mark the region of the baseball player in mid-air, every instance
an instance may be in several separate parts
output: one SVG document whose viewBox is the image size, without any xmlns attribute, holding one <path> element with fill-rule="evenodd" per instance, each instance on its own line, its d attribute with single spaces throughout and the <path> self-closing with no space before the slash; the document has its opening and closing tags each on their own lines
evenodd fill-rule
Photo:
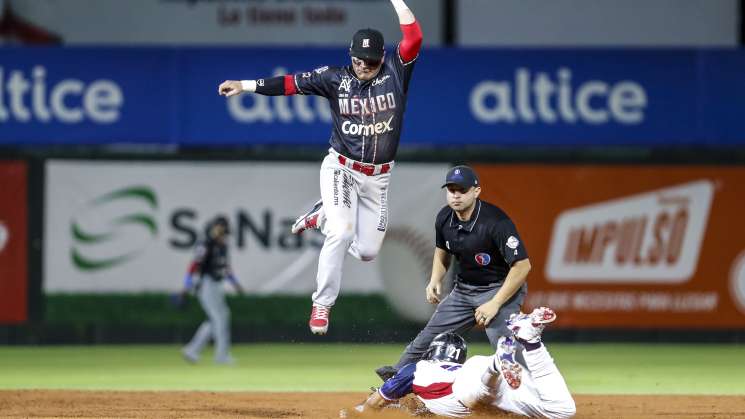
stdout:
<svg viewBox="0 0 745 419">
<path fill-rule="evenodd" d="M 554 321 L 556 316 L 552 309 L 541 307 L 528 314 L 516 314 L 506 323 L 513 336 L 501 337 L 496 353 L 492 356 L 474 356 L 466 361 L 467 347 L 462 338 L 452 331 L 437 335 L 420 361 L 408 364 L 387 381 L 362 404 L 354 408 L 353 413 L 375 411 L 411 393 L 415 394 L 432 414 L 450 417 L 462 417 L 470 415 L 473 409 L 484 405 L 522 416 L 550 418 L 571 418 L 576 412 L 575 403 L 562 376 L 548 351 L 541 341 L 541 334 L 547 323 Z M 523 355 L 529 371 L 521 371 L 522 367 L 515 360 L 516 340 L 524 346 Z"/>
<path fill-rule="evenodd" d="M 200 326 L 189 343 L 182 348 L 181 352 L 184 359 L 191 363 L 197 363 L 201 352 L 212 338 L 215 343 L 215 362 L 219 364 L 232 364 L 234 361 L 230 353 L 230 311 L 225 299 L 223 280 L 228 280 L 241 295 L 243 290 L 230 268 L 226 238 L 228 234 L 228 219 L 222 216 L 218 216 L 207 225 L 206 231 L 207 235 L 206 239 L 197 244 L 194 258 L 185 277 L 183 295 L 195 290 L 207 318 Z"/>
<path fill-rule="evenodd" d="M 392 56 L 386 57 L 383 35 L 375 29 L 361 29 L 354 34 L 350 48 L 351 65 L 343 67 L 321 67 L 309 72 L 266 79 L 250 80 L 228 80 L 219 85 L 219 93 L 228 97 L 245 92 L 252 92 L 264 95 L 290 95 L 299 94 L 323 96 L 329 100 L 333 121 L 329 153 L 323 161 L 320 172 L 321 199 L 293 225 L 292 232 L 298 234 L 307 229 L 319 228 L 326 237 L 319 258 L 317 276 L 317 288 L 312 297 L 313 303 L 309 324 L 313 334 L 324 334 L 328 331 L 330 311 L 340 291 L 343 260 L 347 252 L 362 261 L 370 261 L 376 257 L 382 244 L 388 223 L 388 188 L 400 137 L 410 79 L 422 42 L 422 32 L 414 15 L 403 0 L 391 0 L 401 26 L 403 38 Z"/>
<path fill-rule="evenodd" d="M 449 331 L 461 333 L 477 325 L 484 327 L 492 346 L 496 349 L 499 337 L 511 335 L 504 322 L 512 315 L 518 313 L 527 292 L 527 276 L 531 267 L 525 246 L 514 224 L 508 215 L 498 207 L 479 199 L 481 184 L 475 171 L 469 166 L 455 166 L 448 171 L 443 186 L 446 190 L 447 205 L 440 210 L 435 221 L 436 240 L 430 281 L 425 290 L 427 301 L 439 305 L 425 327 L 407 347 L 396 365 L 379 367 L 376 372 L 384 381 L 405 365 L 419 359 L 436 335 Z M 443 279 L 447 272 L 453 256 L 458 262 L 454 287 L 448 296 L 440 301 Z"/>
</svg>

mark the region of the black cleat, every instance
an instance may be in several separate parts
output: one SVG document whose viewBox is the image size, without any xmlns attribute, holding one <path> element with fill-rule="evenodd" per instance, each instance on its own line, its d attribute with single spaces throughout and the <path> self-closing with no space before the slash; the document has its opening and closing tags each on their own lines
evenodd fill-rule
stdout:
<svg viewBox="0 0 745 419">
<path fill-rule="evenodd" d="M 391 366 L 383 366 L 375 370 L 375 372 L 381 379 L 384 382 L 393 377 L 398 371 L 397 369 Z"/>
</svg>

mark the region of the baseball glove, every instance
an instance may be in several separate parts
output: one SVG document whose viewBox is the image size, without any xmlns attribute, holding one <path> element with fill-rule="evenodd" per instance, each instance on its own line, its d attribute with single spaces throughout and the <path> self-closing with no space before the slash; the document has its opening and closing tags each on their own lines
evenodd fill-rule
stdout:
<svg viewBox="0 0 745 419">
<path fill-rule="evenodd" d="M 189 303 L 188 294 L 181 292 L 179 293 L 174 293 L 169 295 L 169 305 L 179 310 L 187 310 Z"/>
</svg>

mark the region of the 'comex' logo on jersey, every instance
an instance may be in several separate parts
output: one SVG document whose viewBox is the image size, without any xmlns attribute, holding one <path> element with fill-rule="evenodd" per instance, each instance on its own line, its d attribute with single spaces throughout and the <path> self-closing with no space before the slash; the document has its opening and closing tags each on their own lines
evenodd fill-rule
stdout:
<svg viewBox="0 0 745 419">
<path fill-rule="evenodd" d="M 152 212 L 156 211 L 158 207 L 157 197 L 151 188 L 143 186 L 132 186 L 116 190 L 94 199 L 85 206 L 71 223 L 71 232 L 73 243 L 70 253 L 72 264 L 82 271 L 96 271 L 111 268 L 132 259 L 143 250 L 143 246 L 136 246 L 130 250 L 119 247 L 123 242 L 129 244 L 147 242 L 158 234 L 158 228 Z"/>
<path fill-rule="evenodd" d="M 559 215 L 554 225 L 546 268 L 546 276 L 551 282 L 654 283 L 678 283 L 688 281 L 695 271 L 713 197 L 713 185 L 710 181 L 702 180 L 584 207 L 567 210 Z"/>
<path fill-rule="evenodd" d="M 342 133 L 350 135 L 359 135 L 366 136 L 383 134 L 394 130 L 391 124 L 394 117 L 392 116 L 386 121 L 367 124 L 355 124 L 347 120 L 342 125 Z"/>
</svg>

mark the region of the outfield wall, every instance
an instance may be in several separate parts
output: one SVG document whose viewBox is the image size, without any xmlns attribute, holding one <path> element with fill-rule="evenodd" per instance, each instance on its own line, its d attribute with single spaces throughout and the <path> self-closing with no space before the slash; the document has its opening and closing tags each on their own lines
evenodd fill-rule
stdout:
<svg viewBox="0 0 745 419">
<path fill-rule="evenodd" d="M 1 328 L 0 339 L 15 342 L 179 341 L 198 320 L 200 310 L 194 305 L 184 317 L 168 304 L 168 294 L 178 289 L 190 255 L 190 246 L 205 220 L 218 213 L 227 213 L 235 233 L 231 239 L 233 263 L 251 298 L 245 300 L 231 297 L 235 332 L 239 340 L 304 339 L 320 236 L 296 238 L 284 233 L 295 212 L 313 202 L 317 187 L 318 161 L 168 159 L 161 156 L 147 159 L 29 158 L 27 165 L 11 161 L 5 167 L 27 173 L 28 189 L 27 231 L 15 223 L 1 257 L 12 247 L 28 250 L 15 255 L 17 270 L 1 279 L 0 286 L 19 292 L 0 307 L 3 324 L 26 324 Z M 741 230 L 745 174 L 741 165 L 681 164 L 476 164 L 484 185 L 483 197 L 505 209 L 517 223 L 534 267 L 530 275 L 527 307 L 549 304 L 562 313 L 556 327 L 565 339 L 589 340 L 633 336 L 661 340 L 687 331 L 698 334 L 696 339 L 740 340 L 745 326 L 743 258 L 744 243 L 735 232 Z M 433 309 L 422 298 L 432 251 L 432 217 L 445 201 L 438 185 L 449 162 L 416 163 L 405 159 L 396 167 L 391 193 L 391 229 L 378 261 L 367 265 L 348 259 L 340 303 L 345 301 L 368 308 L 335 323 L 334 340 L 374 340 L 371 335 L 399 341 L 410 339 Z M 255 313 L 285 308 L 291 321 L 277 323 Z M 282 195 L 256 196 L 274 190 L 263 185 L 272 182 L 282 186 Z M 132 214 L 148 223 L 122 224 L 115 221 Z M 381 319 L 390 319 L 379 330 L 372 324 Z M 22 188 L 11 193 L 22 204 Z M 18 239 L 27 234 L 26 247 Z M 23 205 L 5 206 L 18 211 Z"/>
</svg>

